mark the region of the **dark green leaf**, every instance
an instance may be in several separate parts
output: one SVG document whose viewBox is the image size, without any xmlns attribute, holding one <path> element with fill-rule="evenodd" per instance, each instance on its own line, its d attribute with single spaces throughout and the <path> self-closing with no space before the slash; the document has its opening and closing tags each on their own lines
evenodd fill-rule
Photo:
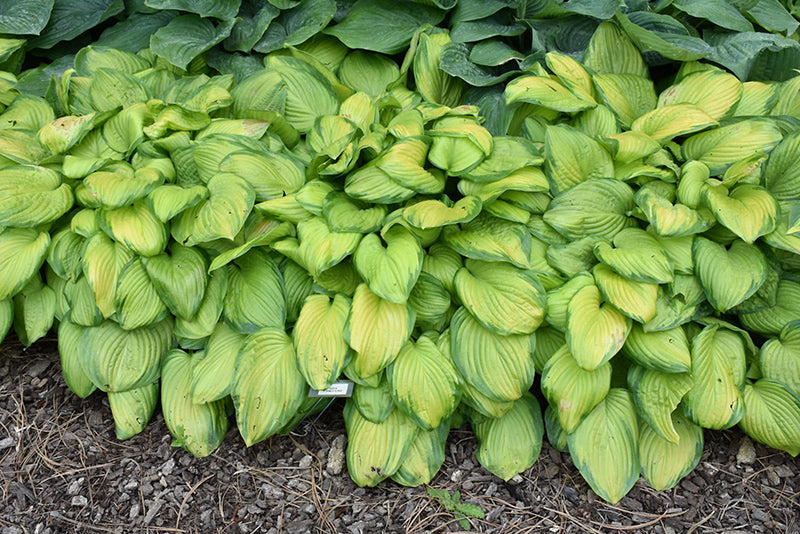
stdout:
<svg viewBox="0 0 800 534">
<path fill-rule="evenodd" d="M 492 67 L 498 66 L 513 60 L 521 60 L 525 58 L 525 55 L 512 48 L 503 41 L 496 39 L 488 39 L 475 44 L 470 52 L 469 60 L 478 65 Z"/>
<path fill-rule="evenodd" d="M 616 11 L 622 6 L 622 0 L 569 0 L 560 6 L 570 12 L 595 18 L 601 20 L 608 20 L 612 18 Z"/>
<path fill-rule="evenodd" d="M 800 44 L 790 39 L 766 33 L 754 32 L 738 32 L 708 31 L 704 33 L 705 40 L 714 48 L 706 58 L 727 68 L 743 80 L 753 79 L 764 80 L 783 80 L 795 75 L 791 69 L 799 67 Z"/>
<path fill-rule="evenodd" d="M 358 0 L 340 23 L 327 29 L 322 32 L 335 36 L 350 48 L 360 48 L 390 54 L 400 53 L 408 46 L 415 31 L 424 24 L 438 25 L 443 19 L 445 13 L 436 8 L 413 3 L 406 0 Z"/>
<path fill-rule="evenodd" d="M 38 36 L 28 42 L 30 48 L 50 48 L 61 41 L 70 40 L 124 10 L 123 0 L 59 0 L 53 7 L 48 23 Z"/>
<path fill-rule="evenodd" d="M 336 5 L 334 0 L 306 0 L 293 8 L 282 12 L 275 20 L 270 23 L 263 36 L 253 48 L 258 52 L 267 53 L 282 48 L 286 45 L 296 46 L 302 43 L 319 32 L 328 25 L 336 12 Z"/>
<path fill-rule="evenodd" d="M 235 20 L 222 21 L 217 28 L 208 20 L 193 14 L 179 16 L 172 20 L 168 25 L 161 28 L 151 37 L 150 45 L 153 52 L 163 57 L 173 64 L 181 68 L 186 68 L 190 61 L 227 37 L 230 33 Z"/>
<path fill-rule="evenodd" d="M 512 7 L 517 3 L 509 0 L 460 0 L 457 4 L 451 16 L 451 25 L 460 22 L 478 20 L 490 16 L 507 7 Z"/>
<path fill-rule="evenodd" d="M 211 17 L 224 20 L 234 18 L 238 12 L 241 0 L 146 0 L 144 5 L 161 10 L 176 10 L 185 11 L 198 14 L 202 17 Z"/>
<path fill-rule="evenodd" d="M 108 28 L 102 33 L 96 44 L 100 46 L 105 46 L 134 53 L 150 46 L 150 37 L 160 28 L 166 25 L 178 15 L 176 11 L 161 11 L 150 14 L 135 14 Z"/>
<path fill-rule="evenodd" d="M 250 52 L 255 45 L 263 36 L 272 21 L 280 14 L 280 10 L 271 4 L 266 3 L 261 5 L 253 0 L 243 0 L 238 16 L 241 19 L 233 28 L 230 36 L 225 40 L 224 44 L 225 50 L 234 51 Z"/>
<path fill-rule="evenodd" d="M 460 78 L 466 81 L 472 86 L 483 87 L 499 83 L 517 74 L 516 70 L 502 72 L 497 69 L 492 69 L 478 66 L 469 60 L 470 52 L 470 47 L 463 43 L 452 42 L 445 45 L 440 54 L 440 69 L 449 74 Z"/>
<path fill-rule="evenodd" d="M 243 79 L 252 74 L 263 70 L 263 60 L 257 55 L 249 55 L 237 53 L 227 53 L 212 47 L 206 54 L 205 59 L 208 65 L 223 74 L 233 74 L 237 83 L 241 82 Z"/>
<path fill-rule="evenodd" d="M 748 14 L 760 25 L 771 32 L 782 32 L 787 36 L 793 34 L 797 29 L 800 24 L 777 0 L 760 0 L 755 6 L 748 10 Z"/>
<path fill-rule="evenodd" d="M 555 50 L 571 56 L 574 60 L 581 60 L 585 50 L 588 46 L 592 36 L 595 32 L 600 21 L 587 17 L 575 15 L 545 20 L 527 20 L 534 33 L 534 38 L 541 43 L 537 46 L 550 51 Z"/>
<path fill-rule="evenodd" d="M 674 0 L 672 5 L 684 12 L 694 17 L 707 19 L 720 27 L 740 32 L 753 32 L 753 25 L 734 7 L 727 2 L 715 0 Z"/>
<path fill-rule="evenodd" d="M 27 34 L 36 35 L 40 33 L 47 23 L 54 5 L 54 0 L 22 0 L 14 2 L 3 2 L 0 6 L 0 33 L 4 33 L 16 35 L 23 35 Z"/>
<path fill-rule="evenodd" d="M 464 103 L 474 105 L 479 107 L 486 121 L 482 125 L 494 136 L 503 136 L 507 134 L 514 112 L 510 107 L 505 104 L 503 85 L 495 85 L 490 87 L 471 87 L 465 92 L 464 99 Z"/>
<path fill-rule="evenodd" d="M 522 34 L 526 30 L 525 26 L 521 23 L 514 21 L 510 15 L 505 12 L 501 12 L 481 20 L 457 23 L 453 25 L 450 35 L 452 40 L 458 42 L 473 42 L 480 41 L 497 36 L 514 36 Z"/>
<path fill-rule="evenodd" d="M 676 20 L 669 16 L 646 12 L 640 12 L 630 13 L 628 17 L 620 12 L 615 17 L 618 23 L 636 45 L 644 52 L 655 52 L 667 58 L 680 61 L 692 61 L 702 58 L 712 52 L 712 48 L 700 38 L 690 36 L 688 30 Z"/>
</svg>

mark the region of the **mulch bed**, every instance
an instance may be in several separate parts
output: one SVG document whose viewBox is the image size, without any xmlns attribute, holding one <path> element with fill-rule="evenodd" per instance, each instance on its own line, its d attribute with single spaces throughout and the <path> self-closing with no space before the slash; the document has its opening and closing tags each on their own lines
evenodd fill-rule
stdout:
<svg viewBox="0 0 800 534">
<path fill-rule="evenodd" d="M 84 400 L 71 393 L 63 382 L 54 340 L 41 341 L 26 350 L 10 336 L 0 348 L 0 534 L 115 533 L 334 533 L 338 534 L 462 532 L 466 528 L 440 503 L 429 496 L 426 487 L 406 488 L 387 480 L 375 488 L 358 488 L 349 478 L 344 462 L 345 432 L 338 406 L 317 419 L 302 422 L 291 435 L 274 437 L 247 449 L 234 427 L 221 447 L 208 458 L 197 459 L 172 444 L 161 414 L 155 416 L 144 432 L 125 442 L 117 441 L 106 397 L 98 392 Z M 568 457 L 545 443 L 535 466 L 506 483 L 477 464 L 474 437 L 467 426 L 450 432 L 447 459 L 430 487 L 461 492 L 461 501 L 480 506 L 484 519 L 469 518 L 470 531 L 493 533 L 632 533 L 636 534 L 749 533 L 800 534 L 800 459 L 754 443 L 737 429 L 707 432 L 705 452 L 699 466 L 674 489 L 657 493 L 642 480 L 618 503 L 612 506 L 594 495 Z"/>
</svg>

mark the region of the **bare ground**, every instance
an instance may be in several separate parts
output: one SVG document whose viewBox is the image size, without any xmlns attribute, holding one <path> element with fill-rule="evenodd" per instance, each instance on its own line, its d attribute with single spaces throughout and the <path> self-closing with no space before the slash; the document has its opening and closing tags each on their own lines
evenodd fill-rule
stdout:
<svg viewBox="0 0 800 534">
<path fill-rule="evenodd" d="M 43 341 L 26 350 L 10 338 L 0 348 L 0 534 L 47 533 L 305 533 L 433 533 L 471 531 L 497 533 L 725 533 L 800 533 L 800 460 L 752 442 L 738 430 L 707 432 L 704 456 L 696 470 L 670 491 L 656 492 L 642 480 L 616 506 L 604 502 L 593 494 L 569 459 L 546 443 L 535 466 L 506 483 L 480 467 L 474 456 L 475 440 L 468 426 L 450 433 L 447 459 L 430 487 L 461 492 L 461 502 L 475 504 L 486 514 L 483 519 L 469 518 L 466 525 L 427 493 L 427 487 L 407 488 L 386 481 L 376 488 L 358 488 L 342 468 L 345 437 L 340 411 L 334 407 L 316 421 L 305 421 L 289 436 L 278 436 L 247 449 L 234 427 L 221 447 L 207 459 L 197 459 L 170 444 L 172 440 L 159 414 L 140 435 L 124 442 L 116 441 L 111 413 L 104 395 L 97 393 L 83 400 L 70 393 L 63 381 L 54 341 Z"/>
</svg>

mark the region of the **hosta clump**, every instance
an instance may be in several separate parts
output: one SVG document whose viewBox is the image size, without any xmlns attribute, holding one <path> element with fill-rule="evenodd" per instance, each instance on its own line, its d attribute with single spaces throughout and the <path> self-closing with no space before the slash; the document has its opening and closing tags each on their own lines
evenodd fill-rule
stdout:
<svg viewBox="0 0 800 534">
<path fill-rule="evenodd" d="M 607 501 L 618 501 L 642 474 L 657 490 L 672 487 L 696 465 L 703 450 L 702 428 L 723 429 L 739 424 L 753 438 L 796 455 L 800 431 L 795 362 L 800 355 L 790 348 L 799 308 L 789 301 L 797 283 L 800 241 L 796 223 L 798 192 L 792 167 L 800 158 L 796 141 L 796 77 L 781 83 L 742 82 L 711 64 L 683 63 L 672 85 L 657 94 L 636 48 L 607 23 L 602 23 L 592 39 L 582 63 L 554 52 L 547 55 L 544 63 L 506 85 L 505 101 L 516 109 L 521 135 L 543 150 L 550 198 L 526 223 L 532 238 L 546 250 L 544 268 L 555 270 L 547 296 L 544 328 L 563 332 L 563 341 L 535 357 L 542 372 L 541 388 L 549 403 L 546 431 L 558 447 L 568 449 L 591 487 Z M 617 35 L 615 50 L 600 44 Z"/>
</svg>

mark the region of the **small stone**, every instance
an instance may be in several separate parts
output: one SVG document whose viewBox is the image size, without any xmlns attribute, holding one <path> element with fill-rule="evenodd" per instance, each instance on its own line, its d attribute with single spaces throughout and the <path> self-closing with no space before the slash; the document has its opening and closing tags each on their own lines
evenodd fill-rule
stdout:
<svg viewBox="0 0 800 534">
<path fill-rule="evenodd" d="M 0 440 L 0 450 L 13 447 L 15 444 L 15 439 L 11 437 L 7 437 Z"/>
<path fill-rule="evenodd" d="M 781 481 L 779 476 L 775 473 L 774 469 L 769 469 L 766 473 L 768 481 L 769 481 L 770 485 L 775 486 L 776 486 L 780 485 Z"/>
<path fill-rule="evenodd" d="M 756 453 L 754 445 L 752 441 L 749 437 L 745 436 L 742 440 L 736 457 L 737 463 L 742 464 L 753 464 L 756 460 Z"/>
<path fill-rule="evenodd" d="M 459 483 L 463 477 L 464 475 L 464 471 L 460 469 L 456 469 L 451 475 L 450 480 L 455 483 Z"/>
<path fill-rule="evenodd" d="M 126 483 L 123 487 L 124 490 L 129 491 L 133 491 L 137 489 L 138 489 L 139 485 L 137 481 L 135 480 L 131 480 Z"/>
<path fill-rule="evenodd" d="M 77 507 L 82 507 L 87 505 L 88 501 L 87 497 L 80 495 L 78 495 L 73 497 L 71 501 L 71 505 Z"/>
<path fill-rule="evenodd" d="M 300 460 L 298 464 L 299 468 L 304 469 L 308 468 L 311 466 L 312 462 L 312 457 L 309 455 L 304 455 Z"/>
<path fill-rule="evenodd" d="M 332 475 L 337 475 L 341 474 L 345 463 L 345 446 L 346 436 L 341 434 L 333 440 L 328 456 L 326 467 L 327 472 Z"/>
<path fill-rule="evenodd" d="M 791 478 L 794 474 L 791 469 L 784 465 L 778 465 L 774 467 L 774 471 L 777 476 L 781 478 Z"/>
<path fill-rule="evenodd" d="M 50 366 L 51 362 L 48 360 L 40 360 L 33 363 L 28 369 L 26 373 L 29 377 L 36 378 L 42 373 Z"/>
<path fill-rule="evenodd" d="M 171 475 L 171 474 L 174 470 L 175 466 L 175 462 L 174 458 L 170 458 L 168 461 L 161 466 L 161 473 L 165 476 L 167 477 Z"/>
<path fill-rule="evenodd" d="M 700 488 L 695 484 L 689 480 L 687 479 L 683 479 L 680 485 L 685 489 L 691 493 L 695 494 L 699 492 Z"/>
<path fill-rule="evenodd" d="M 136 503 L 131 506 L 131 508 L 129 512 L 129 519 L 133 520 L 135 518 L 139 515 L 141 509 L 139 504 L 137 503 Z"/>
<path fill-rule="evenodd" d="M 155 500 L 150 506 L 147 511 L 145 515 L 144 522 L 145 525 L 149 525 L 159 512 L 163 505 L 163 501 L 159 500 Z"/>
<path fill-rule="evenodd" d="M 517 485 L 523 482 L 523 477 L 519 474 L 515 474 L 508 482 L 513 485 Z"/>
<path fill-rule="evenodd" d="M 68 495 L 74 496 L 78 494 L 86 478 L 82 477 L 70 483 L 67 490 Z"/>
</svg>

